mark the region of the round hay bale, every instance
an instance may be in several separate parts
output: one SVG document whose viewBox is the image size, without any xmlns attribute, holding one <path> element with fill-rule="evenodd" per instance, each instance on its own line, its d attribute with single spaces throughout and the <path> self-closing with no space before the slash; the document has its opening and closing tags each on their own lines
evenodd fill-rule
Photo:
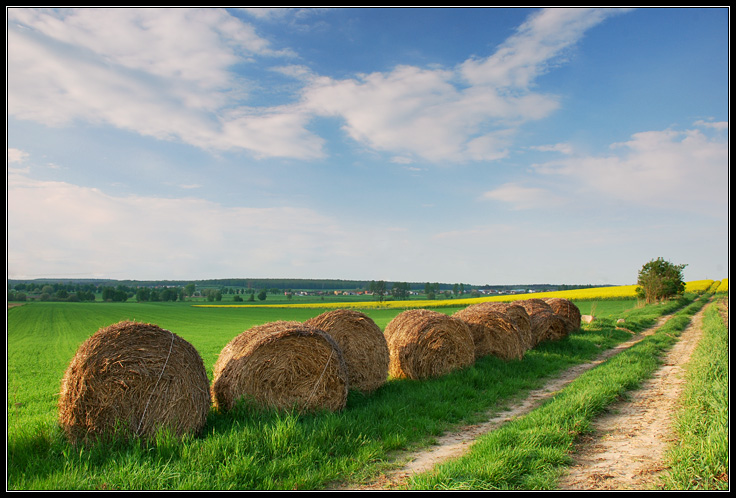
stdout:
<svg viewBox="0 0 736 498">
<path fill-rule="evenodd" d="M 465 322 L 470 329 L 475 347 L 475 358 L 488 355 L 499 357 L 506 360 L 517 359 L 522 359 L 527 348 L 526 343 L 517 325 L 506 313 L 492 310 L 480 303 L 458 311 L 452 316 Z"/>
<path fill-rule="evenodd" d="M 531 321 L 532 331 L 535 337 L 537 344 L 544 341 L 551 340 L 560 340 L 568 335 L 568 323 L 560 316 L 553 312 L 545 311 L 538 311 L 530 316 Z"/>
<path fill-rule="evenodd" d="M 213 373 L 212 395 L 215 407 L 222 410 L 231 410 L 242 397 L 264 408 L 306 411 L 318 411 L 323 409 L 335 411 L 345 408 L 348 391 L 348 375 L 342 353 L 336 342 L 325 331 L 294 321 L 277 321 L 251 328 L 232 339 L 222 350 L 214 366 Z"/>
<path fill-rule="evenodd" d="M 504 313 L 515 323 L 519 330 L 521 336 L 527 349 L 531 349 L 536 345 L 536 341 L 532 333 L 531 326 L 531 321 L 529 315 L 524 307 L 514 302 L 484 302 L 479 304 L 490 310 Z"/>
<path fill-rule="evenodd" d="M 442 313 L 424 309 L 411 309 L 401 313 L 389 322 L 384 331 L 390 354 L 389 375 L 396 378 L 422 379 L 436 377 L 469 366 L 475 362 L 475 350 L 470 330 L 465 322 Z"/>
<path fill-rule="evenodd" d="M 389 354 L 387 343 L 382 331 L 369 316 L 355 310 L 339 309 L 326 312 L 305 322 L 305 324 L 322 330 L 332 337 L 341 349 L 347 368 L 350 388 L 359 390 L 363 392 L 370 392 L 382 386 L 386 381 L 388 376 Z"/>
<path fill-rule="evenodd" d="M 196 434 L 204 427 L 211 404 L 208 378 L 202 359 L 193 346 L 175 334 L 152 324 L 123 321 L 98 330 L 79 347 L 63 376 L 58 406 L 60 426 L 73 442 L 86 441 L 105 435 L 120 434 L 148 439 L 160 429 L 166 428 L 179 437 L 187 433 Z"/>
<path fill-rule="evenodd" d="M 560 317 L 554 314 L 552 307 L 540 298 L 531 298 L 515 301 L 518 305 L 522 306 L 530 317 L 531 333 L 535 346 L 543 341 L 555 338 L 560 339 L 560 325 L 562 324 L 565 334 L 567 328 L 565 323 L 561 321 Z"/>
<path fill-rule="evenodd" d="M 478 318 L 479 313 L 474 314 L 468 309 L 474 306 L 469 307 L 456 312 L 452 316 L 465 322 L 469 329 L 473 343 L 474 349 L 474 358 L 477 359 L 491 354 L 493 346 L 492 342 L 493 338 L 482 321 Z"/>
<path fill-rule="evenodd" d="M 514 302 L 521 306 L 526 310 L 527 314 L 531 317 L 533 314 L 541 312 L 554 312 L 550 305 L 540 298 L 532 298 L 528 299 L 523 299 Z"/>
<path fill-rule="evenodd" d="M 562 298 L 545 298 L 544 301 L 549 304 L 555 314 L 561 316 L 568 324 L 568 332 L 571 332 L 580 328 L 581 324 L 581 313 L 578 307 L 570 300 Z"/>
</svg>

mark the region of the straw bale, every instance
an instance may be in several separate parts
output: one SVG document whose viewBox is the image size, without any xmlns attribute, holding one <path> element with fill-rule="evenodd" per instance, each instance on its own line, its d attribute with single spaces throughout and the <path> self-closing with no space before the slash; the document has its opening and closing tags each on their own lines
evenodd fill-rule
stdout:
<svg viewBox="0 0 736 498">
<path fill-rule="evenodd" d="M 566 334 L 566 325 L 554 312 L 550 305 L 541 298 L 530 298 L 528 299 L 521 299 L 513 302 L 525 309 L 530 319 L 531 333 L 533 340 L 535 346 L 543 341 L 551 339 L 559 339 L 561 334 L 560 329 L 561 325 Z"/>
<path fill-rule="evenodd" d="M 553 310 L 549 304 L 540 298 L 532 298 L 528 299 L 521 299 L 515 302 L 524 308 L 527 312 L 530 317 L 535 313 L 544 312 L 553 312 Z"/>
<path fill-rule="evenodd" d="M 515 323 L 518 328 L 526 349 L 531 349 L 537 344 L 532 333 L 531 326 L 531 321 L 529 315 L 524 307 L 514 302 L 484 302 L 474 306 L 482 306 L 492 311 L 496 311 L 504 313 Z"/>
<path fill-rule="evenodd" d="M 571 332 L 580 328 L 582 319 L 580 310 L 572 301 L 562 298 L 544 298 L 545 302 L 550 305 L 554 313 L 562 317 L 568 323 L 568 332 Z"/>
<path fill-rule="evenodd" d="M 531 315 L 531 321 L 532 331 L 535 337 L 537 344 L 541 342 L 551 340 L 560 340 L 568 335 L 568 324 L 561 316 L 549 311 L 541 310 Z"/>
<path fill-rule="evenodd" d="M 389 354 L 387 342 L 381 330 L 370 317 L 356 310 L 340 309 L 326 312 L 305 322 L 305 324 L 322 330 L 331 336 L 342 350 L 347 369 L 350 388 L 366 392 L 370 392 L 382 386 L 386 381 L 388 376 Z"/>
<path fill-rule="evenodd" d="M 395 378 L 424 379 L 439 376 L 472 365 L 475 359 L 475 350 L 471 333 L 467 324 L 463 321 L 439 312 L 423 309 L 410 309 L 399 314 L 387 325 L 384 331 L 390 354 L 389 375 Z"/>
<path fill-rule="evenodd" d="M 458 311 L 452 316 L 465 322 L 471 331 L 475 347 L 475 358 L 490 355 L 507 360 L 516 359 L 522 359 L 527 348 L 526 339 L 522 337 L 521 331 L 514 321 L 506 313 L 494 310 L 482 303 L 478 303 Z"/>
<path fill-rule="evenodd" d="M 148 439 L 160 429 L 167 429 L 180 438 L 185 434 L 196 434 L 204 427 L 211 403 L 207 373 L 201 357 L 192 345 L 177 335 L 152 324 L 124 321 L 100 329 L 80 346 L 63 376 L 58 406 L 59 424 L 72 442 L 90 441 L 101 436 L 123 435 Z"/>
<path fill-rule="evenodd" d="M 253 327 L 238 335 L 223 348 L 214 366 L 213 373 L 212 395 L 215 407 L 226 411 L 234 408 L 240 399 L 245 399 L 263 408 L 306 411 L 318 411 L 323 409 L 337 411 L 345 407 L 349 384 L 347 370 L 341 350 L 335 341 L 325 331 L 294 321 L 277 321 Z"/>
</svg>

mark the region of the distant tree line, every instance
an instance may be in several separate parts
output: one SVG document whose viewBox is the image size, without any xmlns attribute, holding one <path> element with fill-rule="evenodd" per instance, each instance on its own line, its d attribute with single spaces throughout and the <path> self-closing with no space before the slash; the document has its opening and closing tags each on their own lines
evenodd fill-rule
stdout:
<svg viewBox="0 0 736 498">
<path fill-rule="evenodd" d="M 172 301 L 183 300 L 194 293 L 194 284 L 183 287 L 158 287 L 131 286 L 122 284 L 114 285 L 98 285 L 93 283 L 53 282 L 19 282 L 14 284 L 8 283 L 7 301 L 16 301 L 21 302 L 30 300 L 72 302 L 90 302 L 99 299 L 106 302 L 124 302 L 132 298 L 140 302 L 153 301 Z"/>
<path fill-rule="evenodd" d="M 534 284 L 530 285 L 490 285 L 478 286 L 462 283 L 372 281 L 327 279 L 244 279 L 240 278 L 186 281 L 173 281 L 169 280 L 149 281 L 94 279 L 65 280 L 55 279 L 21 280 L 8 280 L 8 301 L 40 300 L 45 301 L 89 301 L 122 302 L 132 299 L 141 302 L 182 301 L 193 297 L 220 302 L 226 294 L 233 295 L 233 301 L 265 301 L 269 294 L 284 294 L 289 300 L 296 290 L 318 293 L 336 291 L 359 291 L 372 293 L 375 299 L 381 301 L 386 299 L 405 300 L 416 294 L 424 294 L 426 299 L 447 298 L 466 295 L 477 296 L 480 291 L 495 291 L 499 292 L 563 290 L 596 287 L 601 285 Z"/>
<path fill-rule="evenodd" d="M 30 299 L 35 299 L 43 301 L 66 301 L 70 302 L 93 301 L 96 299 L 97 287 L 92 284 L 59 283 L 59 282 L 50 283 L 36 282 L 20 282 L 13 285 L 9 283 L 7 297 L 8 301 L 26 301 Z"/>
</svg>

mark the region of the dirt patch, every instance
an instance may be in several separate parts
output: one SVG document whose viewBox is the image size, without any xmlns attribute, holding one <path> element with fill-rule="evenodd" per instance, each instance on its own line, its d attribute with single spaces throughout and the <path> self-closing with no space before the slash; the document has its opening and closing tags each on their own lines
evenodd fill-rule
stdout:
<svg viewBox="0 0 736 498">
<path fill-rule="evenodd" d="M 659 462 L 666 447 L 673 437 L 669 428 L 672 414 L 683 383 L 682 368 L 686 364 L 700 337 L 700 323 L 703 317 L 701 312 L 694 316 L 692 323 L 664 360 L 664 364 L 657 374 L 638 391 L 632 394 L 628 402 L 618 404 L 594 424 L 595 432 L 588 436 L 578 450 L 575 464 L 561 482 L 561 488 L 571 490 L 652 489 L 662 466 Z M 586 371 L 596 366 L 655 332 L 667 318 L 663 318 L 652 328 L 633 336 L 630 340 L 604 352 L 592 362 L 572 367 L 504 412 L 496 413 L 485 423 L 466 427 L 440 437 L 435 445 L 423 451 L 403 455 L 398 460 L 408 462 L 402 467 L 385 473 L 373 482 L 351 487 L 339 487 L 331 489 L 385 490 L 402 488 L 412 475 L 427 471 L 442 461 L 460 456 L 467 451 L 476 438 L 500 426 L 510 420 L 528 413 Z"/>
</svg>

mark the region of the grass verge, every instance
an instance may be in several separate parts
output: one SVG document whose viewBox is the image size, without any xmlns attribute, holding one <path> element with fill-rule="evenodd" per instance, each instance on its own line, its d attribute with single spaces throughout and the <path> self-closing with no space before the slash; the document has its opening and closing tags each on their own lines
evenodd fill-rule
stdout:
<svg viewBox="0 0 736 498">
<path fill-rule="evenodd" d="M 531 490 L 556 489 L 558 478 L 566 465 L 572 463 L 571 455 L 576 438 L 588 430 L 591 421 L 609 405 L 637 387 L 658 368 L 662 354 L 675 343 L 679 335 L 688 325 L 692 315 L 703 307 L 706 297 L 693 302 L 674 314 L 657 332 L 618 354 L 599 366 L 583 374 L 543 405 L 529 414 L 513 421 L 479 439 L 467 455 L 436 467 L 433 471 L 414 477 L 408 487 L 415 490 Z"/>
<path fill-rule="evenodd" d="M 676 418 L 675 429 L 679 440 L 666 456 L 669 470 L 663 480 L 666 489 L 679 490 L 728 490 L 728 457 L 729 453 L 728 434 L 729 387 L 728 378 L 728 329 L 717 308 L 723 304 L 708 307 L 703 320 L 703 336 L 687 368 L 687 386 L 682 398 L 682 406 Z"/>
</svg>

